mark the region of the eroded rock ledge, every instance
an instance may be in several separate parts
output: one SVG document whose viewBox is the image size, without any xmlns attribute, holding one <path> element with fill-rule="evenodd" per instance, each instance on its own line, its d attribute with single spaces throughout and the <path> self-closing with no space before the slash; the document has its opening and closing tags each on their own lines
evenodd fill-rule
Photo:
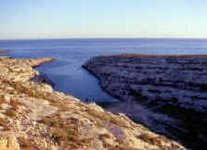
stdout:
<svg viewBox="0 0 207 150">
<path fill-rule="evenodd" d="M 83 66 L 93 74 L 100 79 L 100 84 L 106 91 L 123 101 L 114 108 L 107 108 L 110 110 L 115 112 L 120 111 L 135 119 L 136 121 L 141 122 L 155 131 L 163 133 L 175 139 L 181 140 L 189 146 L 195 148 L 206 146 L 207 138 L 207 123 L 206 119 L 207 113 L 207 56 L 198 55 L 190 56 L 186 55 L 174 56 L 156 56 L 148 55 L 126 54 L 121 55 L 111 56 L 102 56 L 93 58 L 87 62 Z M 121 108 L 117 110 L 118 106 Z"/>
<path fill-rule="evenodd" d="M 177 149 L 184 149 L 181 145 L 166 138 L 166 137 L 153 133 L 141 125 L 135 123 L 122 114 L 115 115 L 106 111 L 94 104 L 86 104 L 71 96 L 55 91 L 48 84 L 38 84 L 29 80 L 39 73 L 32 68 L 46 62 L 53 61 L 49 58 L 31 59 L 23 59 L 19 60 L 6 57 L 0 57 L 0 149 L 8 150 L 29 149 L 78 149 L 82 150 L 103 149 L 141 149 L 145 150 L 150 149 Z"/>
</svg>

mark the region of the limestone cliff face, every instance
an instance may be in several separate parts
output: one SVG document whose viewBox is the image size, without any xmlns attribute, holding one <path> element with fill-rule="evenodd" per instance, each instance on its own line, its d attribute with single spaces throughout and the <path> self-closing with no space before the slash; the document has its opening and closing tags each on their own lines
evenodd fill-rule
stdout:
<svg viewBox="0 0 207 150">
<path fill-rule="evenodd" d="M 84 66 L 88 70 L 100 79 L 100 84 L 106 91 L 122 100 L 121 102 L 114 107 L 108 109 L 115 112 L 119 111 L 123 112 L 138 122 L 141 122 L 155 131 L 163 133 L 173 138 L 181 140 L 191 147 L 197 148 L 206 146 L 207 138 L 207 123 L 206 119 L 207 113 L 207 56 L 153 56 L 129 54 L 124 55 L 95 57 L 88 61 Z"/>
<path fill-rule="evenodd" d="M 122 114 L 115 115 L 104 110 L 95 104 L 86 104 L 72 96 L 55 91 L 48 84 L 38 84 L 29 80 L 38 74 L 38 72 L 32 68 L 46 62 L 53 61 L 49 58 L 33 59 L 14 59 L 7 57 L 0 57 L 0 149 L 8 150 L 31 149 L 77 149 L 84 150 L 124 149 L 128 150 L 133 149 L 145 150 L 158 149 L 156 150 L 164 149 L 173 150 L 184 149 L 181 145 L 149 130 L 141 125 L 133 122 L 124 115 Z"/>
</svg>

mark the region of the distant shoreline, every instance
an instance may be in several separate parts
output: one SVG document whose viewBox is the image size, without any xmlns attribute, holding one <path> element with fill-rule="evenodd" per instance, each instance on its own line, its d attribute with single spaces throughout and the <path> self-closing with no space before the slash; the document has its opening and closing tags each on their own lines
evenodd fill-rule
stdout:
<svg viewBox="0 0 207 150">
<path fill-rule="evenodd" d="M 8 53 L 10 51 L 8 50 L 0 50 L 0 53 Z"/>
</svg>

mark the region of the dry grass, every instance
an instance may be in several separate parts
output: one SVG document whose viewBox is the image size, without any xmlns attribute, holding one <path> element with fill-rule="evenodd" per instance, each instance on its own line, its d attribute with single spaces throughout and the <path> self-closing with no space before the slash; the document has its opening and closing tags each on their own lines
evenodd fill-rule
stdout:
<svg viewBox="0 0 207 150">
<path fill-rule="evenodd" d="M 62 147 L 66 147 L 70 149 L 75 149 L 86 146 L 87 145 L 90 143 L 91 139 L 86 137 L 81 137 L 80 134 L 81 136 L 79 129 L 79 122 L 77 119 L 71 118 L 67 120 L 62 119 L 59 115 L 45 118 L 42 120 L 40 122 L 45 124 L 49 126 L 51 131 L 50 130 L 51 134 L 50 136 L 53 141 Z"/>
<path fill-rule="evenodd" d="M 17 113 L 15 109 L 8 109 L 5 113 L 5 115 L 11 118 L 15 117 Z"/>
<path fill-rule="evenodd" d="M 5 130 L 9 130 L 9 127 L 7 122 L 5 118 L 0 118 L 0 127 L 1 125 L 4 129 Z"/>
<path fill-rule="evenodd" d="M 17 139 L 19 140 L 18 141 L 19 143 L 21 148 L 27 150 L 34 150 L 37 148 L 34 147 L 32 142 L 31 141 L 33 140 L 29 139 L 28 139 L 21 137 Z"/>
<path fill-rule="evenodd" d="M 124 121 L 117 117 L 116 117 L 112 114 L 108 112 L 98 112 L 94 110 L 89 109 L 87 110 L 88 114 L 89 114 L 94 117 L 99 118 L 101 120 L 103 120 L 107 122 L 110 122 L 119 126 L 126 127 L 127 127 Z"/>
</svg>

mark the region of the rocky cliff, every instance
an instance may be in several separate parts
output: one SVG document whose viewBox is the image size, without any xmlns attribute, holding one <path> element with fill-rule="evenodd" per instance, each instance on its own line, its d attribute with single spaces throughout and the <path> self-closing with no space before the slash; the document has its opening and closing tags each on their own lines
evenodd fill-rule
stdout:
<svg viewBox="0 0 207 150">
<path fill-rule="evenodd" d="M 72 96 L 61 93 L 53 90 L 50 85 L 30 81 L 33 77 L 39 74 L 38 71 L 34 70 L 33 68 L 43 63 L 53 61 L 49 58 L 31 59 L 14 59 L 7 57 L 0 57 L 0 149 L 3 150 L 36 149 L 71 149 L 89 150 L 120 149 L 127 150 L 134 149 L 145 150 L 158 149 L 156 150 L 164 149 L 171 150 L 184 149 L 181 145 L 161 135 L 153 133 L 148 129 L 139 124 L 133 122 L 123 114 L 113 114 L 104 110 L 95 104 L 86 104 Z"/>
<path fill-rule="evenodd" d="M 84 64 L 84 67 L 100 79 L 100 83 L 102 88 L 122 101 L 114 106 L 108 107 L 107 109 L 114 112 L 122 112 L 126 114 L 136 121 L 144 124 L 155 131 L 167 135 L 172 138 L 180 140 L 188 146 L 192 148 L 196 148 L 207 147 L 207 120 L 206 122 L 207 113 L 207 56 L 189 56 L 185 55 L 179 56 L 157 56 L 128 54 L 122 54 L 124 55 L 110 56 L 102 56 L 93 58 Z"/>
</svg>

